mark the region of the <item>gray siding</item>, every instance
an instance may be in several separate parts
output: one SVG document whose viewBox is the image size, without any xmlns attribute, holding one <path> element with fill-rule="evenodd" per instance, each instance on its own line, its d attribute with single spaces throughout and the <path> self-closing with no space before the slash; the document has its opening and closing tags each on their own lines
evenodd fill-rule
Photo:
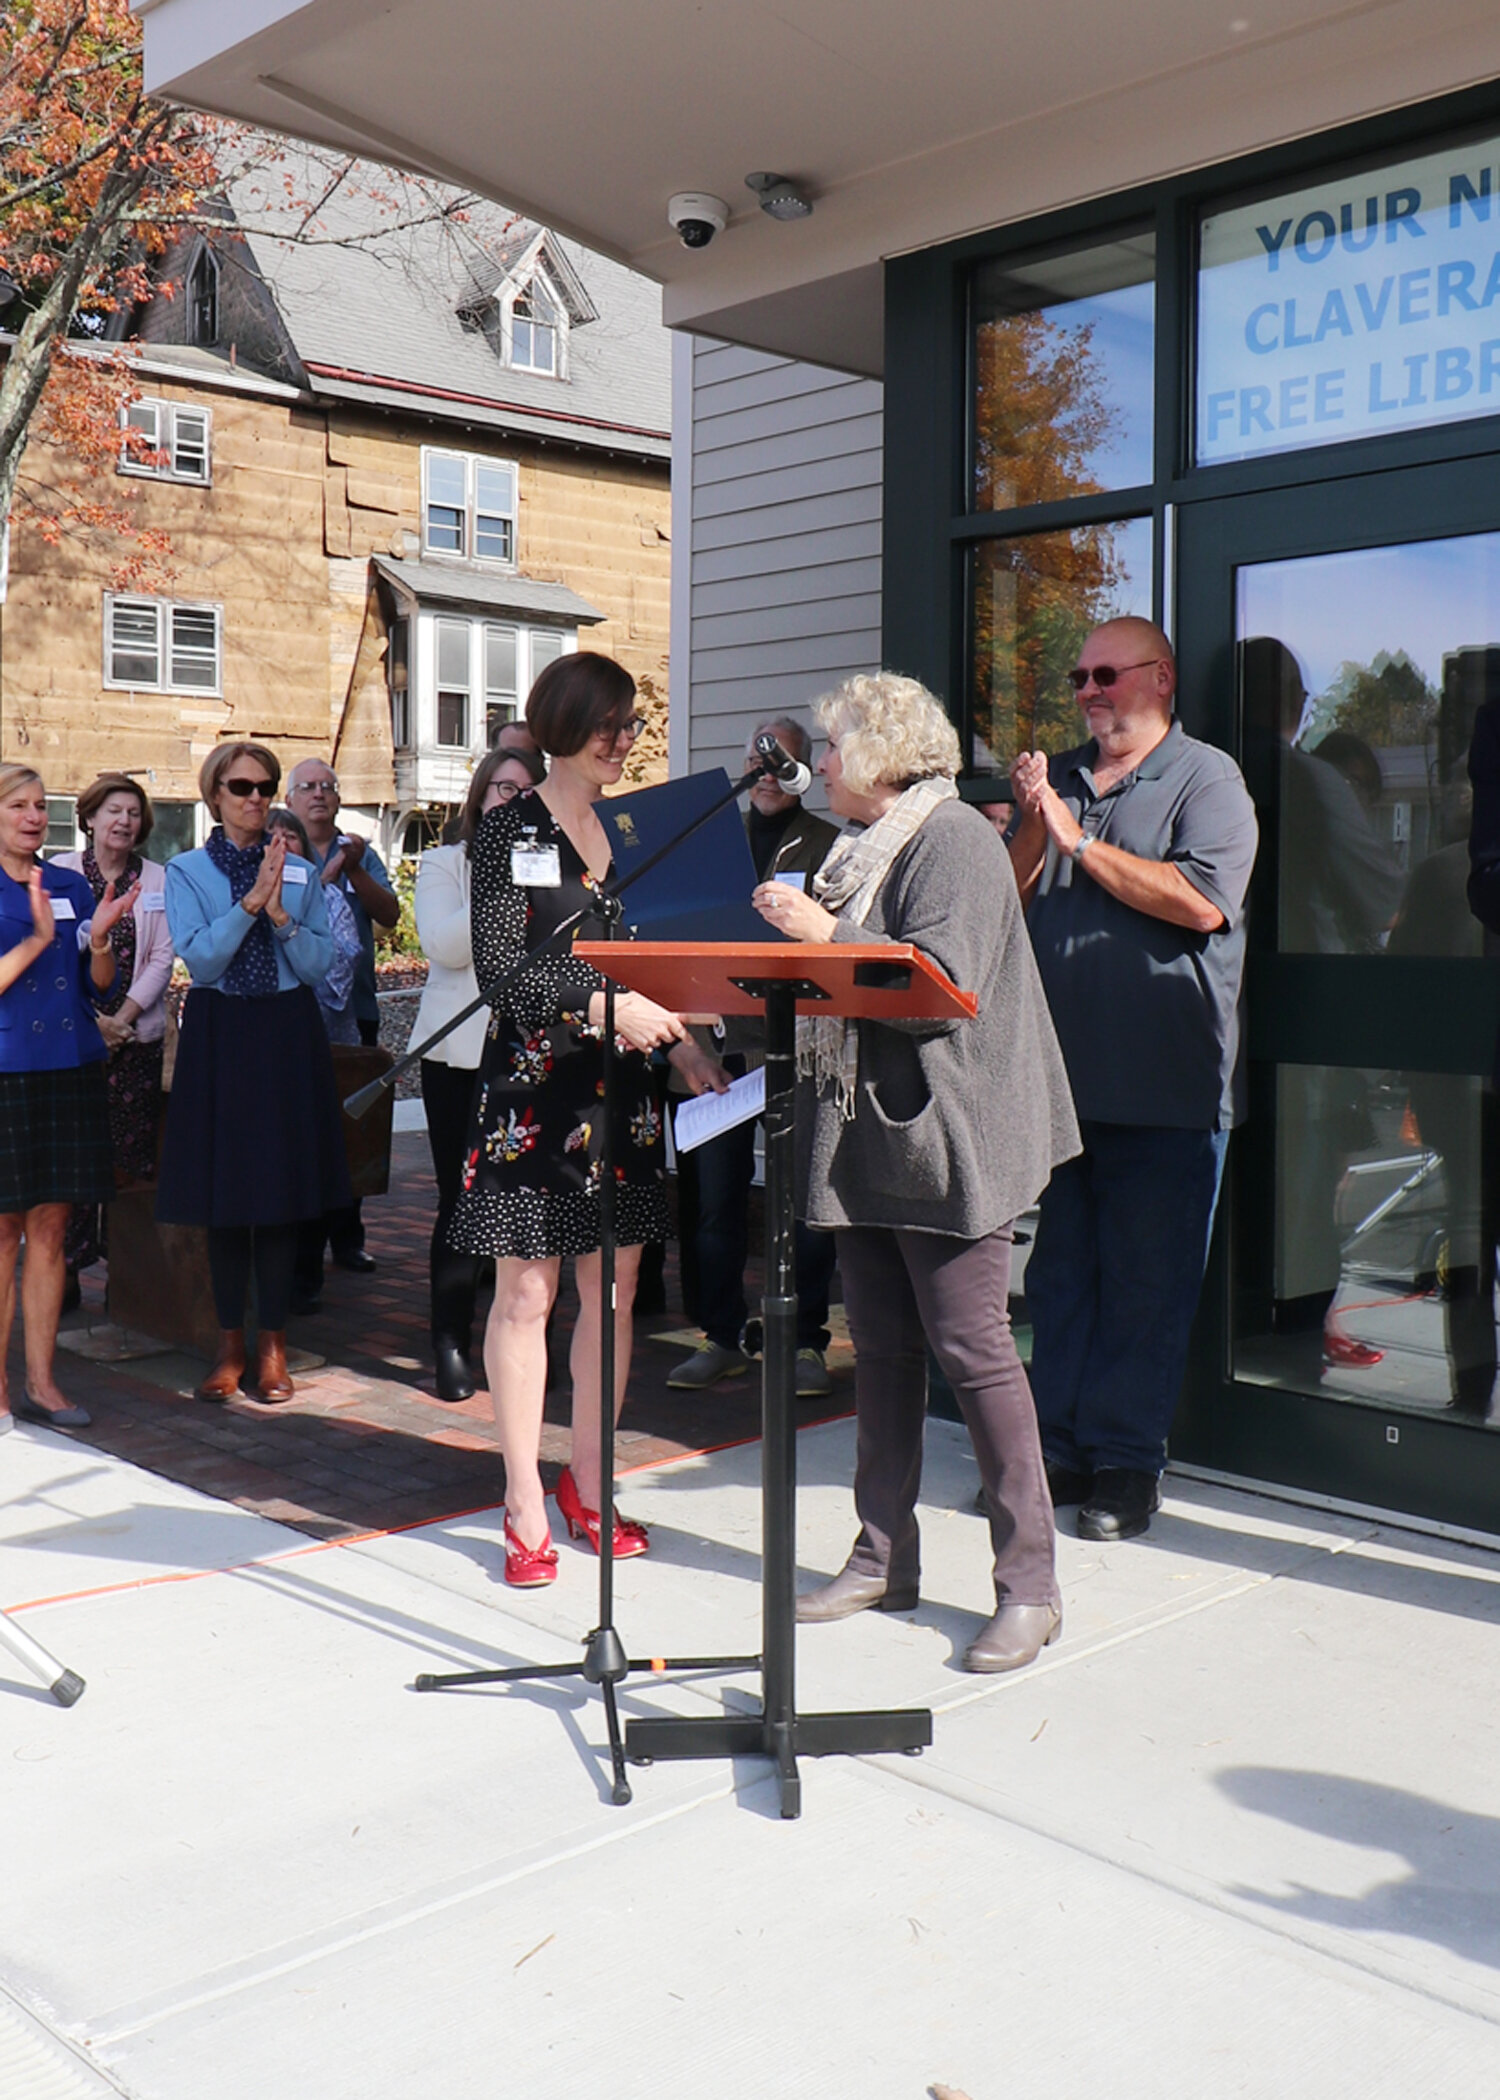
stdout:
<svg viewBox="0 0 1500 2100">
<path fill-rule="evenodd" d="M 781 712 L 808 717 L 809 703 L 847 674 L 879 665 L 883 389 L 880 383 L 704 339 L 680 343 L 674 472 L 674 702 L 688 694 L 687 722 L 674 707 L 673 770 L 679 772 L 735 763 L 756 721 Z"/>
</svg>

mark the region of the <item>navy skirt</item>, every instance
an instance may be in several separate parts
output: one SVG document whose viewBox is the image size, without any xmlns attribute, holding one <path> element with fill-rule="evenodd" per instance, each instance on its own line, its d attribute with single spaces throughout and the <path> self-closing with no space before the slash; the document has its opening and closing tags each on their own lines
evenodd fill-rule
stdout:
<svg viewBox="0 0 1500 2100">
<path fill-rule="evenodd" d="M 281 1224 L 313 1219 L 353 1201 L 328 1038 L 313 991 L 304 986 L 269 996 L 245 998 L 196 987 L 187 996 L 168 1105 L 156 1203 L 157 1218 L 163 1223 L 223 1227 Z"/>
<path fill-rule="evenodd" d="M 0 1073 L 0 1213 L 17 1213 L 48 1203 L 95 1203 L 109 1200 L 115 1188 L 104 1063 L 102 1059 L 71 1068 Z"/>
</svg>

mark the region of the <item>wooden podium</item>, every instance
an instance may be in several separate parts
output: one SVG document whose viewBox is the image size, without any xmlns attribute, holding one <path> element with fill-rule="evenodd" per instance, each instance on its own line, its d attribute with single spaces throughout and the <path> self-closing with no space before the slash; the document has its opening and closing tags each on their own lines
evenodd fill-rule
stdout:
<svg viewBox="0 0 1500 2100">
<path fill-rule="evenodd" d="M 767 1034 L 765 1130 L 766 1218 L 766 1288 L 763 1303 L 763 1641 L 760 1714 L 702 1719 L 639 1719 L 626 1722 L 625 1751 L 632 1763 L 760 1754 L 778 1765 L 782 1817 L 800 1814 L 799 1754 L 918 1752 L 932 1741 L 932 1713 L 924 1709 L 798 1715 L 795 1702 L 795 1413 L 796 1299 L 794 1245 L 795 1022 L 798 1012 L 879 1020 L 972 1018 L 978 1004 L 910 945 L 837 941 L 829 944 L 577 942 L 575 955 L 617 982 L 681 1013 L 765 1014 Z"/>
</svg>

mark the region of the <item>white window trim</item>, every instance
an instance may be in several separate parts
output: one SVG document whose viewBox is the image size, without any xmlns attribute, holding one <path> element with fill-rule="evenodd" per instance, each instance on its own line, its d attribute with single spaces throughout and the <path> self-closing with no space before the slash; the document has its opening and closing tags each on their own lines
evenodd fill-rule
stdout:
<svg viewBox="0 0 1500 2100">
<path fill-rule="evenodd" d="M 468 453 L 445 447 L 423 445 L 421 461 L 421 541 L 423 558 L 451 561 L 473 561 L 509 574 L 517 570 L 519 559 L 519 462 L 494 455 Z M 456 550 L 433 546 L 429 540 L 429 482 L 431 461 L 441 458 L 462 461 L 465 471 L 465 498 L 462 549 Z M 512 507 L 509 513 L 511 550 L 508 557 L 477 553 L 477 473 L 481 467 L 508 469 L 512 478 Z"/>
<path fill-rule="evenodd" d="M 205 601 L 183 601 L 151 597 L 138 592 L 104 593 L 102 632 L 103 651 L 102 682 L 106 690 L 133 692 L 160 692 L 201 697 L 223 697 L 223 606 Z M 157 627 L 156 649 L 159 677 L 154 681 L 119 679 L 111 674 L 113 609 L 119 604 L 153 608 Z M 214 683 L 210 684 L 177 684 L 170 681 L 171 643 L 168 623 L 173 610 L 211 613 L 214 623 Z"/>
<path fill-rule="evenodd" d="M 544 266 L 539 261 L 517 282 L 507 287 L 500 301 L 502 360 L 508 367 L 544 379 L 567 380 L 570 315 L 556 285 Z M 553 326 L 556 352 L 555 364 L 551 369 L 517 359 L 514 345 L 514 305 L 517 298 L 530 290 L 538 280 L 541 284 L 556 316 Z"/>
<path fill-rule="evenodd" d="M 559 636 L 562 655 L 577 653 L 579 630 L 497 613 L 469 615 L 428 604 L 421 607 L 410 643 L 409 678 L 416 697 L 409 719 L 416 738 L 402 755 L 448 761 L 461 752 L 476 760 L 487 750 L 489 693 L 486 682 L 485 629 L 496 627 L 512 628 L 517 638 L 516 716 L 520 717 L 538 668 L 533 653 L 534 638 L 542 634 Z M 468 623 L 469 633 L 468 688 L 468 743 L 459 746 L 438 741 L 438 622 Z"/>
<path fill-rule="evenodd" d="M 122 442 L 117 471 L 123 475 L 170 481 L 197 486 L 212 486 L 212 410 L 195 404 L 179 404 L 155 397 L 144 396 L 120 409 L 121 431 L 128 428 L 131 409 L 150 408 L 156 413 L 157 427 L 152 449 L 167 455 L 163 465 L 151 465 L 134 458 Z M 203 426 L 203 469 L 201 473 L 186 471 L 178 463 L 178 416 L 201 418 Z"/>
</svg>

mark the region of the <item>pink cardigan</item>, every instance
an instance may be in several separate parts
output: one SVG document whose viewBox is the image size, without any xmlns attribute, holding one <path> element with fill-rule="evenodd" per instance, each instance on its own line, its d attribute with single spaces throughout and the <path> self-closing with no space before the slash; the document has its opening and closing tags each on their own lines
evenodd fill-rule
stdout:
<svg viewBox="0 0 1500 2100">
<path fill-rule="evenodd" d="M 136 956 L 134 974 L 128 996 L 141 1008 L 135 1027 L 136 1039 L 143 1042 L 159 1041 L 165 1034 L 165 997 L 173 968 L 174 952 L 164 904 L 165 868 L 148 860 L 143 862 L 141 893 L 133 912 L 136 929 Z M 82 872 L 82 851 L 54 856 L 56 864 Z"/>
</svg>

